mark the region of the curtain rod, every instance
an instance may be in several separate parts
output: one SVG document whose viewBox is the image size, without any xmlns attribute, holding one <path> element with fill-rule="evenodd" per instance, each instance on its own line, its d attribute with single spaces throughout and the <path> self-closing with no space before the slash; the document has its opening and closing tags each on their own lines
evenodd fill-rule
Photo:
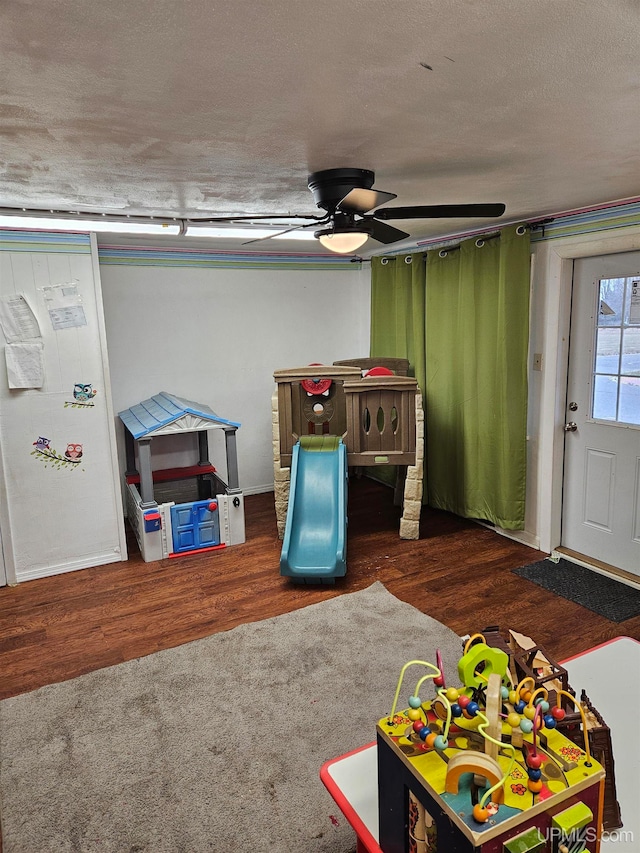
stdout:
<svg viewBox="0 0 640 853">
<path fill-rule="evenodd" d="M 523 223 L 517 226 L 516 232 L 520 237 L 528 230 L 542 228 L 544 233 L 544 226 L 553 221 L 553 217 L 529 223 Z M 494 239 L 500 236 L 501 231 L 494 231 L 481 234 L 476 237 L 475 244 L 478 248 L 482 247 L 486 241 Z M 444 257 L 451 251 L 455 251 L 460 249 L 461 243 L 452 242 L 452 245 L 441 245 L 439 252 L 439 257 Z M 403 255 L 399 252 L 398 254 L 382 257 L 381 264 L 385 265 Z M 412 263 L 411 254 L 404 255 L 405 263 Z M 361 262 L 371 262 L 372 258 L 363 259 L 359 257 L 357 260 Z M 428 252 L 423 252 L 421 257 L 426 258 Z M 431 251 L 437 249 L 437 245 L 431 249 Z"/>
</svg>

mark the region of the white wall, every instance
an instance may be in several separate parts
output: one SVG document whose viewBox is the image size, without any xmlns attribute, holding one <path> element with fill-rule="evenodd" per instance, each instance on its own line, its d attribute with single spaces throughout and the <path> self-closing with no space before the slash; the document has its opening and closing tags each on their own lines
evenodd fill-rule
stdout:
<svg viewBox="0 0 640 853">
<path fill-rule="evenodd" d="M 315 269 L 175 268 L 101 263 L 101 276 L 114 408 L 116 413 L 163 390 L 210 406 L 220 416 L 242 423 L 237 435 L 240 486 L 248 493 L 273 489 L 271 398 L 274 388 L 273 371 L 279 369 L 369 355 L 370 273 L 368 264 L 362 269 Z M 166 441 L 159 456 L 153 444 L 154 468 L 187 463 L 172 452 L 177 446 Z M 225 473 L 222 436 L 210 435 L 212 462 Z M 118 420 L 116 425 L 122 469 L 122 428 Z"/>
</svg>

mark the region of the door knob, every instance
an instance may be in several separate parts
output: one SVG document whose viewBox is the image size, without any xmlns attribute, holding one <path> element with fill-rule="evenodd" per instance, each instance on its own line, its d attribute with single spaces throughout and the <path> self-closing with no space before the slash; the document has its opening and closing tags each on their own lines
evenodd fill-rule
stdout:
<svg viewBox="0 0 640 853">
<path fill-rule="evenodd" d="M 569 422 L 564 424 L 564 431 L 567 432 L 573 432 L 577 431 L 577 423 L 575 422 Z"/>
</svg>

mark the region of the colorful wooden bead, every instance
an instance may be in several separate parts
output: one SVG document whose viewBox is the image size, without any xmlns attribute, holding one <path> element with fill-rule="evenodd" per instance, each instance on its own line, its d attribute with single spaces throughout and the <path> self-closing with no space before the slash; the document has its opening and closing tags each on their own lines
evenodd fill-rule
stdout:
<svg viewBox="0 0 640 853">
<path fill-rule="evenodd" d="M 424 727 L 424 723 L 422 719 L 418 719 L 413 722 L 413 730 L 417 733 L 419 733 L 422 728 Z"/>
<path fill-rule="evenodd" d="M 468 703 L 468 704 L 466 709 L 467 713 L 473 717 L 477 714 L 479 710 L 479 706 L 477 702 L 472 701 Z"/>
<path fill-rule="evenodd" d="M 552 729 L 557 726 L 557 722 L 553 715 L 549 714 L 544 717 L 544 724 L 547 728 Z"/>
<path fill-rule="evenodd" d="M 427 737 L 431 734 L 431 729 L 427 726 L 423 726 L 418 733 L 419 736 L 421 740 L 426 741 Z"/>
<path fill-rule="evenodd" d="M 529 790 L 533 793 L 538 793 L 542 790 L 543 784 L 541 780 L 536 781 L 529 779 L 528 782 L 528 786 Z"/>
<path fill-rule="evenodd" d="M 565 716 L 565 710 L 558 706 L 554 706 L 551 710 L 552 715 L 556 721 L 562 721 Z"/>
<path fill-rule="evenodd" d="M 474 805 L 472 813 L 475 821 L 479 823 L 486 823 L 489 818 L 489 811 L 478 803 L 479 804 Z"/>
<path fill-rule="evenodd" d="M 514 712 L 510 712 L 507 716 L 507 724 L 512 728 L 516 728 L 520 726 L 520 716 Z"/>
<path fill-rule="evenodd" d="M 447 699 L 450 703 L 456 702 L 459 696 L 459 692 L 455 687 L 451 687 L 447 689 L 445 694 Z"/>
<path fill-rule="evenodd" d="M 407 711 L 407 715 L 410 720 L 415 721 L 422 719 L 421 711 L 417 708 L 411 708 Z"/>
<path fill-rule="evenodd" d="M 410 696 L 408 702 L 410 707 L 414 709 L 420 708 L 422 703 L 420 697 L 416 696 Z"/>
<path fill-rule="evenodd" d="M 530 753 L 526 759 L 526 763 L 528 767 L 532 769 L 536 769 L 540 768 L 543 762 L 542 754 L 538 753 Z"/>
<path fill-rule="evenodd" d="M 447 748 L 448 742 L 446 738 L 442 735 L 438 735 L 434 741 L 434 746 L 436 749 L 441 751 Z"/>
<path fill-rule="evenodd" d="M 526 734 L 530 733 L 533 729 L 534 725 L 532 721 L 524 718 L 520 722 L 520 728 L 522 732 Z"/>
</svg>

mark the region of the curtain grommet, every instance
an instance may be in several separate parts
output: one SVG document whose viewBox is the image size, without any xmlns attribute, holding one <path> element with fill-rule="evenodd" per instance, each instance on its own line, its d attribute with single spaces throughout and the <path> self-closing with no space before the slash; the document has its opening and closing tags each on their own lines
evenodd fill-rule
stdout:
<svg viewBox="0 0 640 853">
<path fill-rule="evenodd" d="M 381 260 L 381 265 L 387 265 L 389 262 L 389 258 L 383 257 Z"/>
<path fill-rule="evenodd" d="M 515 233 L 519 236 L 523 236 L 526 232 L 527 229 L 525 225 L 519 225 L 516 229 Z"/>
<path fill-rule="evenodd" d="M 478 248 L 482 248 L 485 244 L 485 240 L 481 238 L 478 238 L 475 242 L 475 246 Z"/>
<path fill-rule="evenodd" d="M 441 249 L 438 254 L 440 258 L 444 258 L 448 256 L 448 251 L 445 249 Z"/>
<path fill-rule="evenodd" d="M 410 256 L 406 256 L 404 259 L 405 263 L 407 264 L 411 264 L 412 262 L 412 257 Z"/>
</svg>

